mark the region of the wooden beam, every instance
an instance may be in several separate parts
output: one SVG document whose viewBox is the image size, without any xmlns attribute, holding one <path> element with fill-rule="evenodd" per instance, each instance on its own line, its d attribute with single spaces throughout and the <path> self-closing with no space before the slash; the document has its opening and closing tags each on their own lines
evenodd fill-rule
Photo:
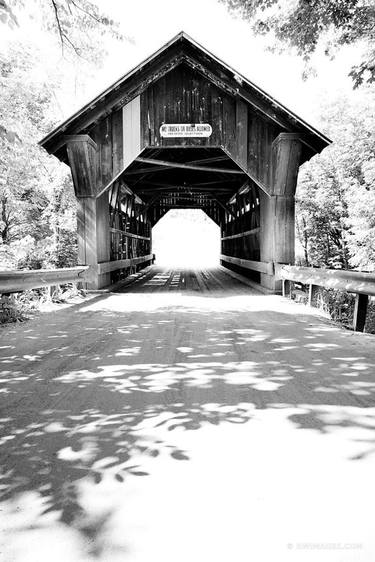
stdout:
<svg viewBox="0 0 375 562">
<path fill-rule="evenodd" d="M 167 208 L 169 209 L 167 210 L 174 209 L 199 209 L 204 210 L 204 209 L 201 205 L 193 204 L 185 205 L 169 204 L 165 204 L 164 207 Z"/>
<path fill-rule="evenodd" d="M 213 198 L 213 200 L 234 218 L 237 218 L 236 214 L 228 207 L 218 199 L 217 198 Z"/>
<path fill-rule="evenodd" d="M 200 166 L 181 163 L 150 159 L 139 157 L 135 159 L 135 161 L 147 164 L 166 167 L 186 169 L 198 171 L 220 173 L 229 174 L 246 175 L 242 170 L 224 169 L 223 168 L 207 167 Z M 156 171 L 154 168 L 152 171 Z M 137 172 L 131 172 L 132 174 Z"/>
<path fill-rule="evenodd" d="M 220 257 L 221 260 L 241 267 L 247 269 L 271 275 L 273 274 L 273 263 L 269 263 L 265 262 L 250 260 L 243 259 L 232 256 L 229 256 L 221 254 Z"/>
<path fill-rule="evenodd" d="M 186 164 L 192 164 L 209 163 L 226 160 L 230 161 L 230 159 L 229 157 L 225 155 L 220 155 L 222 156 L 219 156 L 194 160 L 186 162 Z"/>
<path fill-rule="evenodd" d="M 119 229 L 111 227 L 109 228 L 110 232 L 119 233 L 124 236 L 135 239 L 139 239 L 149 241 L 151 237 L 147 237 L 138 235 Z"/>
<path fill-rule="evenodd" d="M 223 146 L 219 147 L 224 151 L 233 162 L 242 170 L 243 170 L 244 175 L 246 175 L 268 196 L 270 196 L 271 192 L 270 187 L 265 184 L 258 178 L 251 173 L 242 163 Z"/>
<path fill-rule="evenodd" d="M 134 198 L 135 203 L 140 205 L 144 205 L 145 204 L 143 200 L 136 194 L 125 184 L 121 183 L 120 189 L 124 194 L 129 195 Z"/>
<path fill-rule="evenodd" d="M 231 198 L 228 202 L 228 204 L 234 204 L 236 200 L 237 196 L 243 195 L 244 194 L 248 192 L 251 188 L 248 179 L 239 189 Z"/>
<path fill-rule="evenodd" d="M 146 186 L 150 186 L 150 192 L 153 187 L 171 187 L 176 189 L 181 188 L 188 189 L 198 187 L 211 186 L 209 185 L 216 186 L 221 184 L 225 184 L 227 185 L 233 182 L 239 181 L 235 178 L 233 179 L 229 179 L 221 180 L 206 182 L 199 182 L 192 184 L 184 185 L 186 184 L 169 184 L 147 180 L 144 182 L 142 182 L 142 187 L 146 188 Z M 147 191 L 142 189 L 137 189 L 137 192 Z M 233 189 L 232 187 L 228 187 L 228 191 L 232 191 Z"/>
<path fill-rule="evenodd" d="M 142 263 L 149 261 L 152 261 L 153 257 L 153 253 L 148 255 L 126 259 L 106 262 L 100 263 L 97 266 L 98 275 L 99 274 L 109 273 L 116 270 L 126 268 Z"/>
<path fill-rule="evenodd" d="M 148 195 L 160 192 L 171 192 L 169 191 L 180 192 L 178 193 L 189 195 L 189 193 L 198 192 L 203 193 L 201 194 L 207 195 L 213 193 L 220 193 L 220 195 L 227 196 L 230 191 L 229 189 L 222 189 L 218 190 L 210 189 L 205 189 L 201 187 L 189 186 L 190 187 L 170 186 L 166 185 L 165 187 L 161 187 L 145 189 L 140 189 L 136 191 L 143 195 Z"/>
<path fill-rule="evenodd" d="M 251 235 L 257 234 L 260 232 L 260 228 L 258 227 L 247 231 L 232 235 L 223 237 L 221 239 L 222 241 L 239 238 Z"/>
<path fill-rule="evenodd" d="M 163 196 L 163 193 L 161 193 L 153 197 L 146 203 L 145 208 L 144 210 L 147 211 L 150 206 L 151 206 L 159 199 Z"/>
</svg>

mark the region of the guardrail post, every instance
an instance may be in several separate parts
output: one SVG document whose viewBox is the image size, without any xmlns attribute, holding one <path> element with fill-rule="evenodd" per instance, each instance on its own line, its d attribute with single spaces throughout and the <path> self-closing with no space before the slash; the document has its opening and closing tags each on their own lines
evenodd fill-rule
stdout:
<svg viewBox="0 0 375 562">
<path fill-rule="evenodd" d="M 311 284 L 309 284 L 308 287 L 308 305 L 313 307 L 315 299 L 319 289 L 318 286 Z"/>
<path fill-rule="evenodd" d="M 282 282 L 282 296 L 285 297 L 291 298 L 292 296 L 292 282 L 286 279 L 283 279 Z"/>
<path fill-rule="evenodd" d="M 363 332 L 365 327 L 367 311 L 368 303 L 369 298 L 368 295 L 358 293 L 355 297 L 355 302 L 353 322 L 353 330 Z"/>
</svg>

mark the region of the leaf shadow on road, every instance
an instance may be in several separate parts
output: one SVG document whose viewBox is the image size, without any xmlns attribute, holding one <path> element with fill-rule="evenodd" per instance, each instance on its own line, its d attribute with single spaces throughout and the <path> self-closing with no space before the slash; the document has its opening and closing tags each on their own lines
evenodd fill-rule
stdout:
<svg viewBox="0 0 375 562">
<path fill-rule="evenodd" d="M 313 316 L 271 310 L 259 296 L 254 307 L 236 297 L 217 306 L 218 295 L 204 299 L 188 295 L 167 306 L 160 297 L 153 308 L 149 306 L 148 294 L 144 292 L 138 302 L 133 294 L 121 302 L 121 295 L 101 297 L 64 311 L 44 315 L 40 320 L 8 330 L 2 346 L 1 438 L 3 470 L 0 485 L 5 513 L 11 514 L 20 509 L 20 503 L 37 505 L 32 515 L 19 520 L 12 533 L 24 534 L 53 523 L 73 528 L 80 538 L 82 548 L 91 559 L 108 560 L 114 551 L 127 555 L 126 547 L 109 537 L 113 509 L 91 510 L 83 489 L 102 485 L 105 496 L 109 481 L 113 489 L 119 489 L 131 478 L 147 478 L 158 459 L 168 457 L 171 462 L 189 462 L 189 452 L 174 442 L 175 431 L 197 431 L 208 426 L 250 423 L 258 410 L 288 410 L 287 418 L 297 428 L 326 434 L 343 427 L 372 433 L 374 425 L 367 410 L 372 407 L 375 388 L 374 365 L 365 354 L 365 344 L 358 354 L 358 337 Z M 375 451 L 373 436 L 358 439 L 358 449 L 352 459 L 360 460 Z"/>
</svg>

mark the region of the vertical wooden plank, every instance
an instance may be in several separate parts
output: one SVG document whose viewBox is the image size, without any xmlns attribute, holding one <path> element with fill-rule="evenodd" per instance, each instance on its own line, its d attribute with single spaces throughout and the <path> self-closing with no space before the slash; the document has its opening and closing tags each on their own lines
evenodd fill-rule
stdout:
<svg viewBox="0 0 375 562">
<path fill-rule="evenodd" d="M 224 145 L 231 154 L 235 150 L 236 142 L 235 144 L 236 128 L 236 105 L 234 100 L 225 94 L 223 97 L 223 119 Z"/>
<path fill-rule="evenodd" d="M 92 198 L 78 198 L 77 201 L 77 230 L 78 252 L 78 265 L 86 265 L 88 262 L 87 258 L 86 245 L 86 200 L 90 201 Z"/>
<path fill-rule="evenodd" d="M 112 113 L 112 146 L 113 176 L 117 175 L 121 171 L 123 167 L 123 120 L 122 111 L 121 109 Z"/>
<path fill-rule="evenodd" d="M 99 152 L 99 186 L 105 186 L 110 182 L 113 176 L 112 149 L 112 121 L 111 116 L 108 116 L 98 124 L 97 141 Z"/>
<path fill-rule="evenodd" d="M 222 98 L 218 89 L 213 87 L 212 91 L 211 104 L 212 126 L 212 145 L 220 146 L 224 144 L 223 137 L 223 117 L 222 102 Z"/>
<path fill-rule="evenodd" d="M 257 177 L 258 177 L 258 156 L 257 152 L 258 120 L 257 116 L 254 113 L 250 112 L 248 114 L 248 155 L 247 159 L 248 169 L 250 173 Z"/>
<path fill-rule="evenodd" d="M 368 304 L 369 299 L 368 295 L 362 294 L 356 294 L 355 299 L 355 304 L 353 322 L 353 330 L 363 332 L 365 327 Z"/>
<path fill-rule="evenodd" d="M 108 194 L 104 192 L 101 196 L 96 199 L 96 227 L 97 249 L 97 259 L 98 263 L 105 261 L 109 261 L 109 209 Z"/>
<path fill-rule="evenodd" d="M 236 102 L 236 157 L 238 162 L 247 170 L 247 162 L 248 140 L 248 107 L 243 101 L 238 99 Z"/>
<path fill-rule="evenodd" d="M 138 96 L 123 107 L 123 167 L 127 166 L 139 155 L 141 148 L 141 130 L 140 107 L 140 96 Z"/>
<path fill-rule="evenodd" d="M 141 93 L 140 98 L 140 112 L 141 128 L 140 126 L 141 132 L 141 140 L 140 138 L 141 149 L 144 148 L 150 144 L 150 137 L 148 107 L 148 89 Z"/>
</svg>

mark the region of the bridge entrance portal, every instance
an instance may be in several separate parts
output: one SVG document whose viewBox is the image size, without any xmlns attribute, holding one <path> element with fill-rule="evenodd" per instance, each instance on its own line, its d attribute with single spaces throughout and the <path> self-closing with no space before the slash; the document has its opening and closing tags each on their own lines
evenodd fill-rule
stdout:
<svg viewBox="0 0 375 562">
<path fill-rule="evenodd" d="M 221 228 L 221 265 L 247 275 L 271 290 L 278 290 L 278 283 L 274 274 L 276 263 L 294 264 L 294 197 L 299 166 L 330 143 L 327 138 L 184 34 L 180 33 L 161 49 L 106 90 L 42 140 L 41 146 L 70 166 L 78 205 L 78 221 L 79 263 L 91 266 L 90 288 L 101 288 L 152 262 L 152 228 L 171 209 L 200 208 Z"/>
</svg>

